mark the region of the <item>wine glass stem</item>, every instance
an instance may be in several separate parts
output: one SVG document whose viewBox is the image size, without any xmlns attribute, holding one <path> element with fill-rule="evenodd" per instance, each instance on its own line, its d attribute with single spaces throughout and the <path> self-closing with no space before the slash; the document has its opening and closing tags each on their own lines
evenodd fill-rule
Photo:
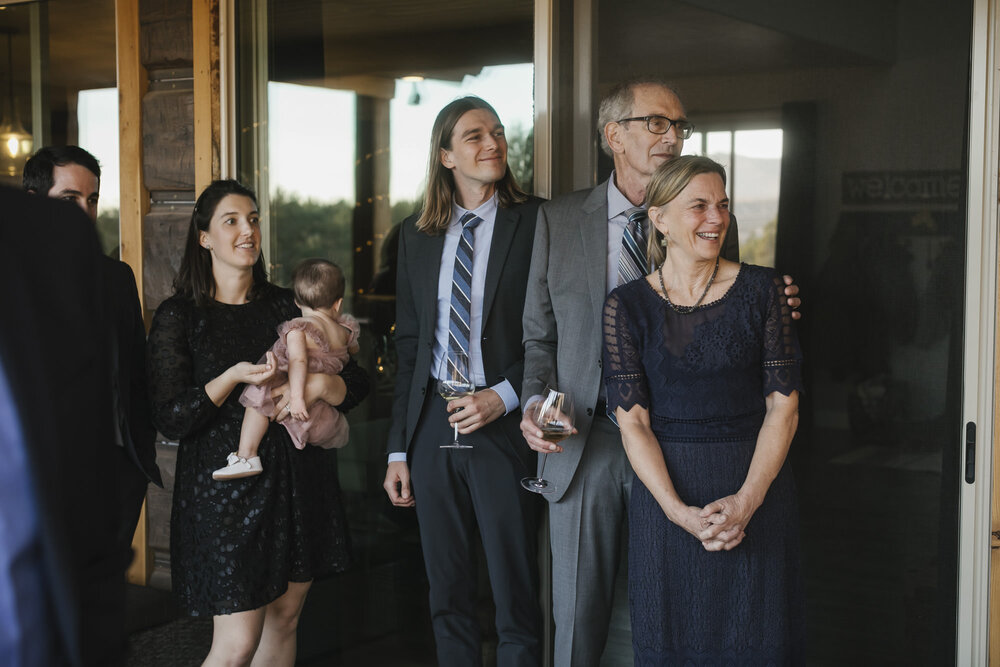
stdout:
<svg viewBox="0 0 1000 667">
<path fill-rule="evenodd" d="M 542 462 L 539 471 L 538 478 L 540 482 L 543 478 L 544 469 L 547 458 L 547 453 L 543 453 L 542 458 Z"/>
<path fill-rule="evenodd" d="M 458 442 L 457 437 L 458 439 L 458 426 L 457 422 L 453 425 L 454 427 L 454 438 L 456 444 Z"/>
</svg>

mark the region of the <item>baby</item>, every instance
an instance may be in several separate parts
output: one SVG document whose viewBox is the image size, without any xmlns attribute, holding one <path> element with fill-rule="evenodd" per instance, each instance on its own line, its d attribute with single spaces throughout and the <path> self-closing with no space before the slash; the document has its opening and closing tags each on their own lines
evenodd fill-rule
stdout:
<svg viewBox="0 0 1000 667">
<path fill-rule="evenodd" d="M 229 453 L 226 466 L 213 472 L 213 478 L 219 480 L 240 478 L 260 474 L 263 469 L 257 451 L 272 418 L 278 417 L 271 394 L 274 388 L 288 382 L 289 388 L 288 417 L 283 423 L 297 448 L 301 449 L 308 443 L 327 448 L 343 447 L 348 441 L 348 425 L 345 417 L 327 403 L 320 401 L 307 408 L 304 401 L 304 390 L 309 373 L 339 374 L 350 355 L 357 352 L 358 323 L 352 316 L 340 313 L 345 287 L 344 274 L 337 265 L 323 259 L 307 259 L 294 269 L 292 279 L 296 302 L 303 315 L 278 326 L 278 339 L 271 349 L 277 361 L 278 372 L 266 384 L 246 386 L 239 400 L 246 408 L 241 433 L 238 452 Z"/>
</svg>

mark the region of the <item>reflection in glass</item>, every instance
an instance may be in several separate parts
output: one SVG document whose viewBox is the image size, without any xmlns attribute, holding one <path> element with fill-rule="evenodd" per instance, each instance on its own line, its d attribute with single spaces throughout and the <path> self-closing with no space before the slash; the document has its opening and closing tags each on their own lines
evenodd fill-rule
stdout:
<svg viewBox="0 0 1000 667">
<path fill-rule="evenodd" d="M 396 264 L 399 222 L 420 208 L 432 123 L 439 109 L 458 96 L 476 94 L 491 102 L 506 124 L 509 163 L 525 189 L 532 191 L 533 124 L 532 1 L 518 0 L 497 4 L 417 3 L 400 13 L 397 5 L 374 0 L 363 3 L 304 0 L 290 4 L 263 0 L 238 0 L 238 152 L 239 175 L 271 201 L 262 201 L 272 278 L 287 285 L 289 269 L 305 256 L 324 256 L 340 264 L 348 280 L 344 308 L 358 316 L 362 326 L 358 362 L 368 370 L 374 387 L 368 399 L 350 413 L 351 443 L 338 452 L 340 482 L 355 549 L 356 567 L 337 578 L 314 585 L 307 605 L 322 605 L 343 622 L 311 628 L 307 612 L 299 629 L 299 659 L 340 648 L 343 664 L 400 664 L 402 660 L 390 647 L 404 645 L 406 664 L 434 665 L 426 583 L 414 513 L 390 508 L 381 485 L 386 469 L 385 443 L 395 384 L 396 354 L 394 343 Z M 484 32 L 504 35 L 504 39 L 482 39 Z"/>
</svg>

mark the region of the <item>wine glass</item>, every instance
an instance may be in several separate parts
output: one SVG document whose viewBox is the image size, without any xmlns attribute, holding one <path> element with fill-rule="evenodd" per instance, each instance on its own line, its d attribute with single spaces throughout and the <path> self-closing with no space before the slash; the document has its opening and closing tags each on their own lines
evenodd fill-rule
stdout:
<svg viewBox="0 0 1000 667">
<path fill-rule="evenodd" d="M 574 408 L 572 396 L 547 387 L 541 401 L 532 406 L 534 413 L 533 421 L 541 428 L 543 439 L 549 442 L 558 443 L 571 435 L 574 427 Z M 548 453 L 543 453 L 541 467 L 538 477 L 526 477 L 521 480 L 522 487 L 529 491 L 542 494 L 551 493 L 556 490 L 556 486 L 542 477 Z"/>
<path fill-rule="evenodd" d="M 437 392 L 448 402 L 474 393 L 475 387 L 471 377 L 468 354 L 460 348 L 449 347 L 443 357 L 436 385 Z M 458 424 L 454 423 L 454 439 L 452 443 L 439 445 L 443 448 L 461 449 L 472 448 L 471 445 L 463 444 L 458 441 Z"/>
</svg>

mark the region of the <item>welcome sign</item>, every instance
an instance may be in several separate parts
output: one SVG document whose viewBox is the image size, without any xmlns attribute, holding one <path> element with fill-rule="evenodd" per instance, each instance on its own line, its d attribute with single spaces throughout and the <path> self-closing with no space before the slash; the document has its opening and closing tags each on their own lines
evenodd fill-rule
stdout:
<svg viewBox="0 0 1000 667">
<path fill-rule="evenodd" d="M 964 179 L 961 170 L 944 170 L 940 171 L 865 171 L 844 173 L 842 180 L 842 203 L 846 205 L 859 206 L 857 205 L 946 204 L 956 205 L 961 201 L 964 190 Z"/>
</svg>

